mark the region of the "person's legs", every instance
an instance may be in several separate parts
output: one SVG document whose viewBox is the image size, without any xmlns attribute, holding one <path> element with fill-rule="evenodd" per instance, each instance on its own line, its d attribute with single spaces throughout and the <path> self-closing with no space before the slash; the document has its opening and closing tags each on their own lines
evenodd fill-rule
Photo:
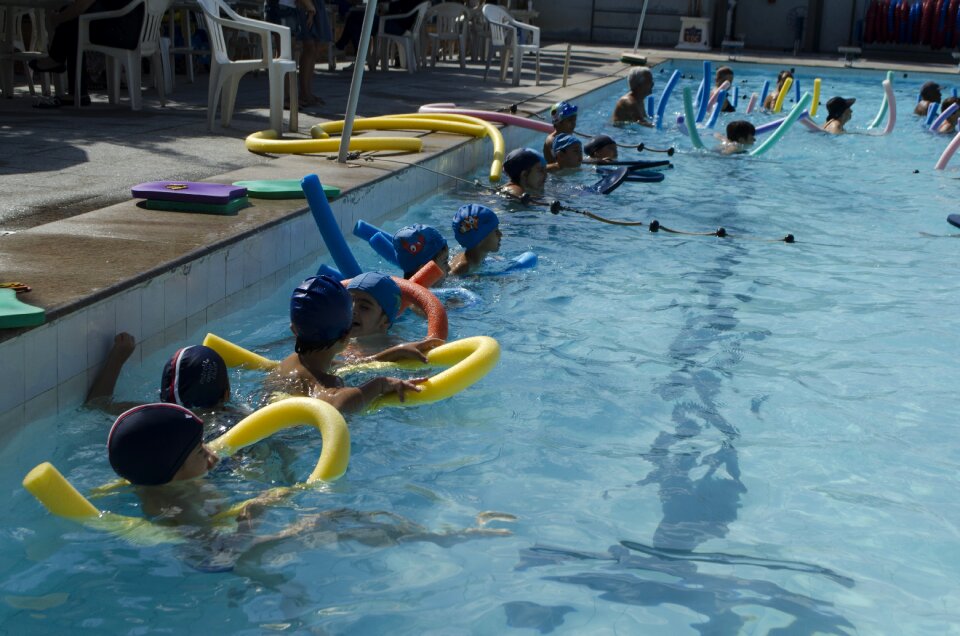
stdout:
<svg viewBox="0 0 960 636">
<path fill-rule="evenodd" d="M 323 100 L 313 94 L 313 88 L 314 71 L 317 60 L 319 56 L 320 42 L 313 40 L 305 40 L 302 44 L 302 51 L 300 55 L 298 68 L 299 72 L 299 98 L 301 103 L 305 105 L 320 104 L 324 104 Z"/>
</svg>

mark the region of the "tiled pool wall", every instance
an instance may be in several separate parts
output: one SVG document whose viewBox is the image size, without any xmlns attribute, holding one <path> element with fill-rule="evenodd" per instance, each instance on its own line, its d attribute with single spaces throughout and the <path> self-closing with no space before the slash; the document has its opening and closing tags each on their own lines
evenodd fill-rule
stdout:
<svg viewBox="0 0 960 636">
<path fill-rule="evenodd" d="M 108 353 L 116 333 L 126 331 L 137 339 L 137 348 L 127 365 L 136 365 L 160 349 L 174 347 L 204 328 L 207 324 L 270 295 L 291 276 L 316 262 L 327 251 L 308 207 L 293 217 L 162 273 L 156 277 L 0 343 L 0 449 L 25 425 L 79 407 Z M 342 230 L 347 237 L 360 217 L 374 223 L 454 183 L 450 178 L 411 166 L 351 191 L 330 204 Z M 460 176 L 472 173 L 491 160 L 490 140 L 480 139 L 466 142 L 419 163 L 439 172 Z M 538 133 L 514 127 L 501 129 L 508 149 L 533 142 Z"/>
</svg>

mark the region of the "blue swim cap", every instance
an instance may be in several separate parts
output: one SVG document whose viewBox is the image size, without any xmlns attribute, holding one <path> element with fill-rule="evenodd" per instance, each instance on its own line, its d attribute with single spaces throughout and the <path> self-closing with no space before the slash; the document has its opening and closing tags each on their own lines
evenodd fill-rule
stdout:
<svg viewBox="0 0 960 636">
<path fill-rule="evenodd" d="M 499 220 L 495 212 L 484 206 L 476 204 L 462 205 L 453 218 L 452 224 L 456 240 L 463 247 L 468 250 L 476 246 L 498 227 Z"/>
<path fill-rule="evenodd" d="M 437 256 L 443 249 L 447 247 L 447 243 L 438 230 L 432 227 L 419 224 L 416 224 L 399 229 L 393 237 L 393 244 L 397 254 L 397 260 L 406 275 L 415 273 L 422 267 Z"/>
<path fill-rule="evenodd" d="M 526 147 L 516 149 L 507 154 L 503 163 L 503 168 L 512 182 L 519 183 L 522 173 L 538 163 L 545 165 L 545 159 L 541 153 L 531 148 Z"/>
<path fill-rule="evenodd" d="M 574 145 L 582 145 L 579 139 L 572 135 L 568 134 L 558 134 L 553 141 L 552 148 L 554 155 L 565 149 Z"/>
<path fill-rule="evenodd" d="M 398 285 L 390 276 L 377 272 L 367 272 L 354 277 L 347 286 L 348 290 L 364 291 L 372 296 L 380 306 L 387 318 L 389 324 L 392 324 L 399 311 L 401 302 L 401 291 Z"/>
<path fill-rule="evenodd" d="M 203 423 L 194 413 L 179 405 L 164 403 L 157 403 L 138 406 L 123 413 L 117 418 L 108 435 L 107 447 L 110 464 L 117 474 L 136 485 L 160 485 L 170 482 L 192 451 L 202 441 Z"/>
<path fill-rule="evenodd" d="M 179 404 L 188 408 L 208 408 L 220 403 L 230 386 L 225 361 L 217 352 L 207 346 L 197 345 L 180 349 L 168 360 L 163 369 L 160 391 L 160 399 L 164 402 Z"/>
<path fill-rule="evenodd" d="M 577 115 L 578 107 L 565 101 L 560 101 L 552 106 L 551 111 L 552 120 L 554 124 L 558 123 L 563 120 Z"/>
<path fill-rule="evenodd" d="M 290 320 L 296 329 L 298 340 L 321 344 L 334 342 L 348 332 L 352 324 L 352 300 L 350 295 L 340 282 L 328 276 L 316 276 L 305 279 L 294 291 L 290 303 Z"/>
</svg>

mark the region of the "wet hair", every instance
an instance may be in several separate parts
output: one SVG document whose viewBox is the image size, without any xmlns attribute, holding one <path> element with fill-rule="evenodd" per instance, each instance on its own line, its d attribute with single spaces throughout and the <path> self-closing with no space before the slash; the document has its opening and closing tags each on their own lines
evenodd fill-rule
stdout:
<svg viewBox="0 0 960 636">
<path fill-rule="evenodd" d="M 642 66 L 631 68 L 628 77 L 628 83 L 631 90 L 635 89 L 642 81 L 653 81 L 653 76 L 651 71 L 648 67 Z"/>
<path fill-rule="evenodd" d="M 755 135 L 756 131 L 755 126 L 747 120 L 736 120 L 729 123 L 726 128 L 726 136 L 729 141 L 737 143 L 744 142 L 748 136 Z"/>
<path fill-rule="evenodd" d="M 941 107 L 941 113 L 950 107 L 951 105 L 956 104 L 960 105 L 960 97 L 952 96 L 943 100 Z"/>
<path fill-rule="evenodd" d="M 734 72 L 732 68 L 728 66 L 722 66 L 717 69 L 715 76 L 715 83 L 717 84 L 721 83 L 721 79 L 724 75 L 734 76 Z"/>
<path fill-rule="evenodd" d="M 928 81 L 923 84 L 920 91 L 921 98 L 925 101 L 934 101 L 938 92 L 940 92 L 940 86 L 936 82 Z"/>
<path fill-rule="evenodd" d="M 794 74 L 793 69 L 783 69 L 778 73 L 776 85 L 780 86 L 785 80 L 788 77 L 792 78 Z"/>
</svg>

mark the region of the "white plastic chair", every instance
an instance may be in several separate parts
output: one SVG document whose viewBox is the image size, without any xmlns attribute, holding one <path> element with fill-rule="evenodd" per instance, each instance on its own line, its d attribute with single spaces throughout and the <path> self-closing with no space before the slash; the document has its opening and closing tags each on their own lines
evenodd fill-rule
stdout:
<svg viewBox="0 0 960 636">
<path fill-rule="evenodd" d="M 534 53 L 536 60 L 536 85 L 540 85 L 540 28 L 514 20 L 505 9 L 497 5 L 486 4 L 482 7 L 483 16 L 487 21 L 490 28 L 490 41 L 489 46 L 499 49 L 501 57 L 501 81 L 505 81 L 505 74 L 509 56 L 513 55 L 513 86 L 519 85 L 524 53 Z M 484 78 L 486 80 L 490 65 L 490 50 L 486 54 L 486 66 Z M 529 38 L 529 43 L 524 41 Z"/>
<path fill-rule="evenodd" d="M 425 19 L 426 25 L 435 24 L 435 30 L 427 33 L 427 37 L 431 45 L 430 64 L 434 67 L 438 57 L 443 53 L 444 42 L 458 42 L 458 50 L 460 67 L 465 69 L 466 42 L 469 17 L 467 8 L 462 4 L 451 2 L 446 2 L 429 7 Z"/>
<path fill-rule="evenodd" d="M 418 62 L 422 59 L 421 48 L 421 31 L 430 2 L 426 1 L 416 6 L 412 11 L 403 14 L 393 15 L 383 15 L 379 17 L 379 26 L 377 46 L 382 70 L 387 70 L 391 45 L 396 45 L 399 51 L 401 66 L 405 67 L 409 73 L 417 72 Z M 413 26 L 401 36 L 385 33 L 385 26 L 388 21 L 410 18 L 416 16 Z"/>
<path fill-rule="evenodd" d="M 197 0 L 203 10 L 212 51 L 208 95 L 208 127 L 212 132 L 217 104 L 221 102 L 221 123 L 225 128 L 231 124 L 239 82 L 242 76 L 248 72 L 265 69 L 268 73 L 270 96 L 270 128 L 278 132 L 282 132 L 284 79 L 289 76 L 290 111 L 289 129 L 295 132 L 298 127 L 298 96 L 297 63 L 292 57 L 291 36 L 289 28 L 238 15 L 222 0 Z M 261 55 L 259 59 L 230 60 L 223 31 L 224 27 L 259 36 Z M 279 37 L 280 49 L 278 58 L 274 54 L 273 34 Z M 227 16 L 221 18 L 221 12 Z"/>
<path fill-rule="evenodd" d="M 81 90 L 81 80 L 83 64 L 83 53 L 88 52 L 98 52 L 104 54 L 108 62 L 107 74 L 110 103 L 117 103 L 119 95 L 121 65 L 126 71 L 128 88 L 132 110 L 142 110 L 141 57 L 151 57 L 151 74 L 159 95 L 161 106 L 166 106 L 164 77 L 169 59 L 161 53 L 160 30 L 163 18 L 171 0 L 132 0 L 126 7 L 113 11 L 82 14 L 79 18 L 77 65 L 74 92 L 76 107 L 82 107 Z M 90 24 L 95 21 L 121 17 L 128 14 L 141 4 L 144 8 L 144 16 L 137 48 L 132 50 L 95 44 L 90 41 Z"/>
</svg>

